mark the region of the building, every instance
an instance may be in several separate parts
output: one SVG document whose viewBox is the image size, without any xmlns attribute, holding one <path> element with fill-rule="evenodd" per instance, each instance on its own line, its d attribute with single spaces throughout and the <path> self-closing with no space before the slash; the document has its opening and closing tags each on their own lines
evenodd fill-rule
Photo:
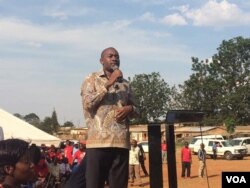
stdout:
<svg viewBox="0 0 250 188">
<path fill-rule="evenodd" d="M 174 125 L 175 129 L 175 138 L 177 141 L 180 140 L 187 140 L 192 137 L 201 135 L 216 135 L 216 134 L 224 136 L 229 136 L 229 135 L 226 130 L 225 126 L 200 126 L 202 127 L 196 126 L 185 126 L 181 124 L 176 124 Z M 64 140 L 69 139 L 73 139 L 81 141 L 85 141 L 87 137 L 87 127 L 82 128 L 66 127 L 61 127 L 58 132 L 58 137 Z M 147 141 L 148 139 L 148 125 L 146 124 L 142 124 L 140 125 L 131 125 L 130 128 L 130 135 L 131 139 L 135 139 L 138 141 Z M 233 135 L 234 137 L 245 136 L 250 136 L 250 126 L 237 126 Z M 161 131 L 162 139 L 165 139 L 165 125 L 167 124 L 161 124 Z"/>
</svg>

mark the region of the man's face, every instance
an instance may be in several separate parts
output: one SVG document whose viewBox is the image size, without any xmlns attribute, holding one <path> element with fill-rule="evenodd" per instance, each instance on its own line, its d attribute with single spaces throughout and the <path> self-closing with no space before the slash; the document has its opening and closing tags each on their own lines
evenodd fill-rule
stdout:
<svg viewBox="0 0 250 188">
<path fill-rule="evenodd" d="M 135 147 L 137 146 L 137 142 L 134 140 L 133 139 L 131 144 L 134 148 Z"/>
<path fill-rule="evenodd" d="M 114 70 L 112 69 L 115 65 L 119 67 L 120 63 L 119 55 L 117 51 L 116 50 L 112 48 L 107 48 L 109 49 L 106 49 L 103 53 L 101 58 L 100 61 L 102 63 L 104 71 L 107 71 L 111 72 Z"/>
</svg>

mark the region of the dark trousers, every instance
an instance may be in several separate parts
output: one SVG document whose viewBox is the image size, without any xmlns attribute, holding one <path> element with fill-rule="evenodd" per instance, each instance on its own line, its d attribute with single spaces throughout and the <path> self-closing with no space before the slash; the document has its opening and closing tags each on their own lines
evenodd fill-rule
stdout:
<svg viewBox="0 0 250 188">
<path fill-rule="evenodd" d="M 182 172 L 181 177 L 185 177 L 185 173 L 187 172 L 187 177 L 190 177 L 191 167 L 191 163 L 189 162 L 182 162 Z"/>
<path fill-rule="evenodd" d="M 86 151 L 88 157 L 87 157 L 86 180 L 86 187 L 89 188 L 103 188 L 106 180 L 109 184 L 109 188 L 127 188 L 128 184 L 128 171 L 129 151 L 128 149 L 118 148 L 91 148 Z"/>
<path fill-rule="evenodd" d="M 145 176 L 148 176 L 149 175 L 147 171 L 145 166 L 144 159 L 143 159 L 139 161 L 142 169 Z"/>
<path fill-rule="evenodd" d="M 65 186 L 62 187 L 65 188 L 86 188 L 86 167 L 87 157 L 87 153 L 84 158 L 83 158 L 81 162 L 78 166 L 72 173 L 70 177 Z"/>
<path fill-rule="evenodd" d="M 215 150 L 213 150 L 213 158 L 214 160 L 217 159 L 217 151 Z"/>
</svg>

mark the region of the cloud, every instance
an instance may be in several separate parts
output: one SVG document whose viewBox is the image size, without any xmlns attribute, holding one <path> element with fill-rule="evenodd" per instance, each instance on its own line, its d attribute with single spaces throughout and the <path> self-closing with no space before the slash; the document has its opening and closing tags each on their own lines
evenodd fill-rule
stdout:
<svg viewBox="0 0 250 188">
<path fill-rule="evenodd" d="M 27 42 L 27 45 L 32 47 L 39 48 L 43 45 L 42 44 L 38 42 L 34 42 L 30 41 L 32 42 Z"/>
<path fill-rule="evenodd" d="M 149 6 L 150 5 L 160 5 L 167 4 L 165 3 L 169 1 L 167 0 L 125 0 L 126 2 L 133 3 L 137 3 L 137 4 Z"/>
<path fill-rule="evenodd" d="M 132 22 L 133 21 L 127 20 L 118 20 L 120 21 L 116 21 L 111 25 L 113 25 L 113 29 L 118 30 L 128 27 Z"/>
<path fill-rule="evenodd" d="M 187 25 L 188 23 L 197 26 L 213 27 L 218 28 L 232 26 L 237 26 L 244 25 L 248 26 L 250 22 L 250 13 L 243 11 L 237 4 L 231 3 L 226 0 L 208 0 L 204 5 L 199 8 L 193 8 L 189 5 L 184 5 L 170 8 L 170 10 L 179 12 L 168 15 L 161 19 L 160 23 L 170 25 Z"/>
<path fill-rule="evenodd" d="M 199 9 L 195 9 L 183 10 L 185 17 L 191 20 L 195 26 L 210 26 L 217 27 L 232 26 L 245 25 L 249 25 L 250 21 L 250 13 L 243 12 L 236 4 L 230 3 L 228 1 L 224 0 L 220 2 L 214 0 L 210 0 L 204 5 L 200 8 Z"/>
<path fill-rule="evenodd" d="M 65 12 L 56 10 L 51 11 L 45 12 L 45 15 L 48 16 L 55 18 L 59 18 L 61 20 L 67 20 L 69 15 Z"/>
<path fill-rule="evenodd" d="M 154 32 L 153 35 L 158 38 L 163 38 L 172 36 L 170 33 L 166 32 Z"/>
<path fill-rule="evenodd" d="M 149 12 L 147 12 L 145 13 L 138 18 L 138 20 L 142 21 L 155 22 L 156 20 L 156 19 L 153 13 Z"/>
<path fill-rule="evenodd" d="M 187 25 L 187 23 L 184 17 L 177 13 L 174 14 L 165 16 L 165 17 L 160 20 L 160 22 L 166 25 L 175 26 L 173 25 L 178 25 L 182 26 L 183 25 Z"/>
<path fill-rule="evenodd" d="M 62 20 L 67 20 L 71 17 L 78 17 L 87 15 L 95 12 L 96 11 L 92 8 L 88 7 L 79 7 L 71 6 L 70 2 L 68 2 L 68 3 L 65 7 L 57 5 L 50 7 L 49 7 L 44 8 L 44 10 L 43 14 L 46 16 L 53 17 L 51 18 Z"/>
<path fill-rule="evenodd" d="M 3 27 L 0 31 L 0 36 L 1 42 L 19 44 L 18 48 L 23 45 L 27 47 L 27 43 L 31 47 L 39 48 L 44 47 L 40 50 L 45 50 L 47 54 L 55 52 L 56 47 L 59 49 L 68 51 L 68 56 L 77 56 L 77 53 L 81 53 L 82 57 L 85 51 L 96 50 L 97 48 L 116 45 L 122 47 L 126 51 L 131 51 L 132 48 L 134 52 L 143 53 L 141 54 L 145 57 L 144 51 L 149 51 L 155 48 L 165 51 L 167 47 L 159 38 L 158 42 L 155 37 L 160 35 L 160 33 L 156 34 L 148 31 L 127 27 L 134 21 L 122 20 L 111 23 L 112 22 L 106 22 L 102 24 L 83 26 L 79 26 L 69 27 L 61 25 L 42 25 L 34 24 L 26 20 L 10 18 L 0 19 L 0 25 Z M 61 56 L 66 56 L 66 53 L 61 53 Z M 126 49 L 127 45 L 131 48 Z M 165 37 L 168 33 L 164 33 Z M 173 49 L 172 45 L 169 49 Z"/>
<path fill-rule="evenodd" d="M 170 8 L 170 10 L 176 10 L 182 13 L 185 12 L 187 12 L 189 9 L 190 5 L 183 5 L 179 6 Z"/>
</svg>

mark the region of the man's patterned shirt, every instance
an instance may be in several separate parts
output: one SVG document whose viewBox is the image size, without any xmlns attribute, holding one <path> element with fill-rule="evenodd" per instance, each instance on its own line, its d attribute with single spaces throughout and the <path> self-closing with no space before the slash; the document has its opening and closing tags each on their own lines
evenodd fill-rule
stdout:
<svg viewBox="0 0 250 188">
<path fill-rule="evenodd" d="M 128 81 L 124 79 L 121 83 L 117 82 L 107 90 L 104 85 L 109 81 L 103 70 L 91 74 L 85 79 L 82 85 L 81 92 L 84 115 L 85 119 L 88 129 L 87 148 L 99 148 L 112 147 L 125 148 L 129 149 L 130 145 L 129 141 L 129 133 L 128 118 L 121 122 L 116 122 L 115 117 L 116 109 L 128 105 L 133 105 L 133 112 L 129 116 L 138 114 L 137 109 L 134 105 L 134 101 Z"/>
</svg>

